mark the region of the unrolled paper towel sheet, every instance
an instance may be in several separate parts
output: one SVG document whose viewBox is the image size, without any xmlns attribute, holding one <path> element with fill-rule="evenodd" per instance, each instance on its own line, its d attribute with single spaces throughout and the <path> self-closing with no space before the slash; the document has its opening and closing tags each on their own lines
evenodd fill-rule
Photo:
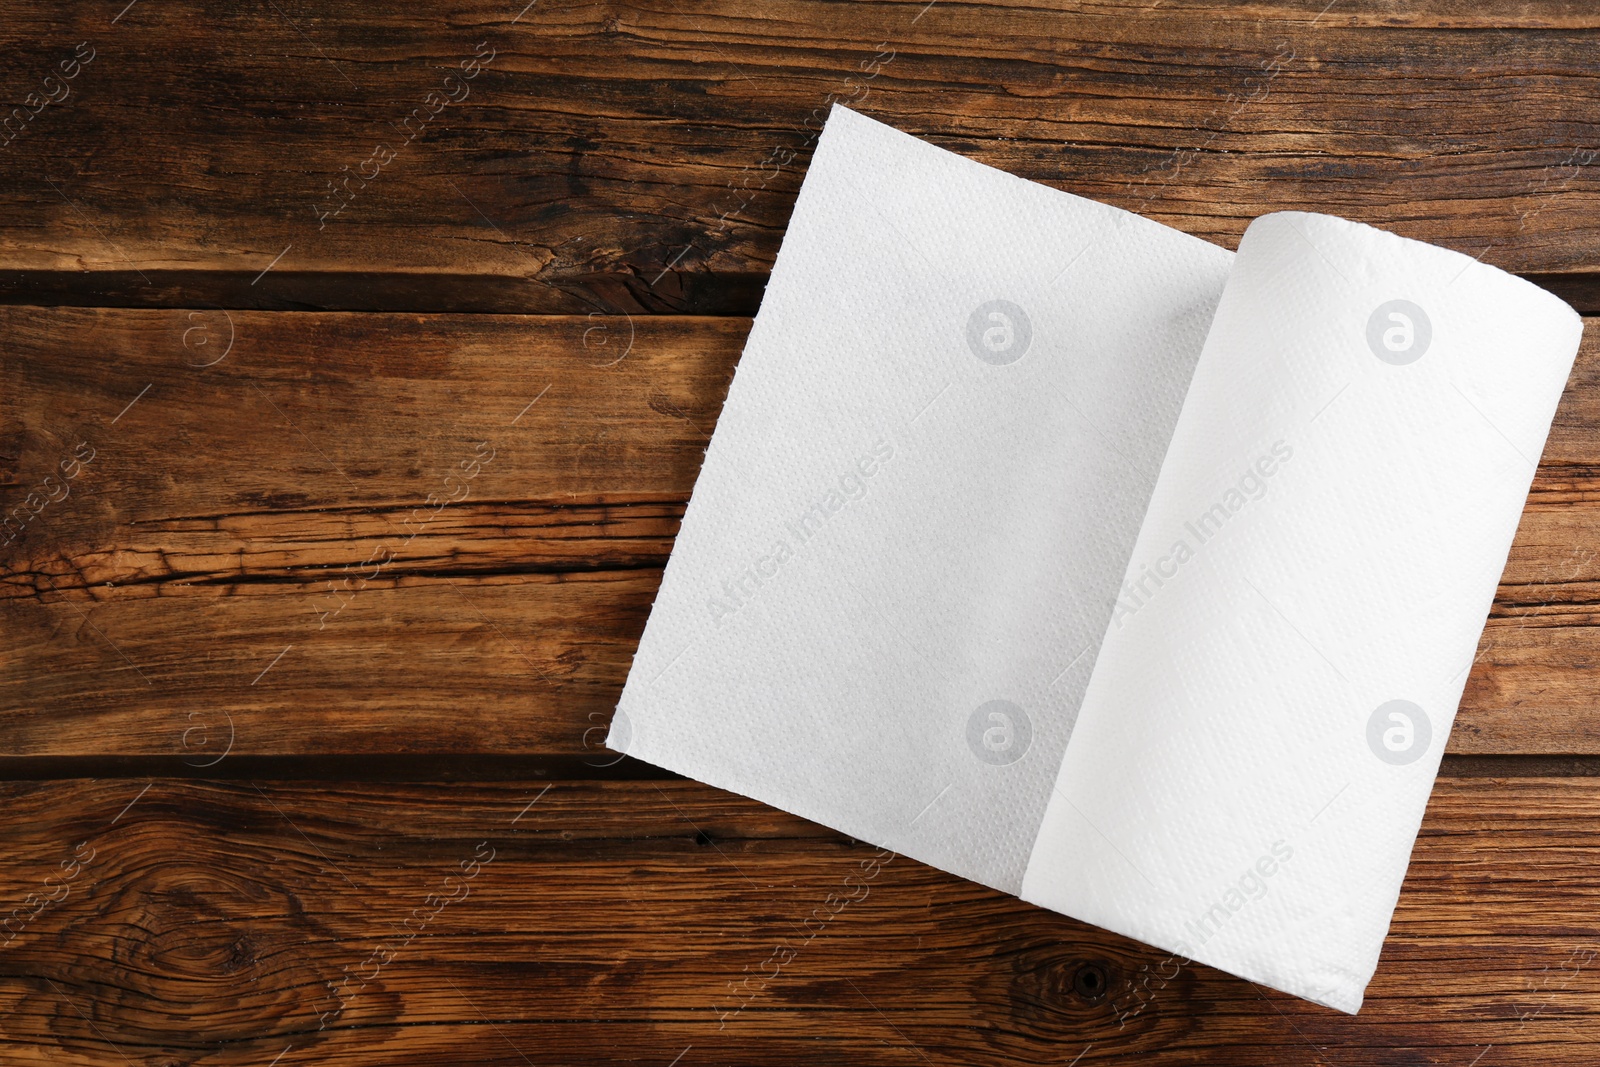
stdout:
<svg viewBox="0 0 1600 1067">
<path fill-rule="evenodd" d="M 1327 216 L 1278 213 L 1250 227 L 1237 256 L 1145 219 L 997 172 L 836 106 L 818 145 L 607 739 L 611 747 L 1193 959 L 1350 1012 L 1372 974 L 1451 720 L 1581 328 L 1571 309 L 1533 286 L 1456 254 Z"/>
<path fill-rule="evenodd" d="M 1136 215 L 1015 178 L 836 106 L 817 146 L 756 321 L 742 355 L 621 699 L 608 743 L 637 757 L 795 813 L 973 880 L 1016 894 L 1149 497 L 1233 255 Z"/>
</svg>

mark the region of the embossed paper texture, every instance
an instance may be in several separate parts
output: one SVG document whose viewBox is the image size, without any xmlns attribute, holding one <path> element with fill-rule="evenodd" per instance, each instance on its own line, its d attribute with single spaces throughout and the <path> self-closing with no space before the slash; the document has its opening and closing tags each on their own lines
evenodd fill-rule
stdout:
<svg viewBox="0 0 1600 1067">
<path fill-rule="evenodd" d="M 1374 970 L 1429 792 L 1551 420 L 1578 345 L 1582 320 L 1549 293 L 1465 256 L 1329 216 L 1283 213 L 1255 220 L 1242 242 L 1175 431 L 1026 876 L 1022 897 L 1271 986 L 1353 1013 Z"/>
<path fill-rule="evenodd" d="M 1581 328 L 1577 315 L 1542 290 L 1465 257 L 1327 216 L 1282 213 L 1257 220 L 1234 255 L 1152 221 L 991 169 L 836 106 L 822 135 L 701 472 L 611 729 L 611 747 L 1087 921 L 1334 1007 L 1354 1012 L 1375 964 L 1447 732 Z"/>
<path fill-rule="evenodd" d="M 819 142 L 768 288 L 733 381 L 619 707 L 629 754 L 780 807 L 974 880 L 1016 893 L 1142 518 L 1232 255 L 1156 223 L 985 167 L 838 107 Z"/>
</svg>

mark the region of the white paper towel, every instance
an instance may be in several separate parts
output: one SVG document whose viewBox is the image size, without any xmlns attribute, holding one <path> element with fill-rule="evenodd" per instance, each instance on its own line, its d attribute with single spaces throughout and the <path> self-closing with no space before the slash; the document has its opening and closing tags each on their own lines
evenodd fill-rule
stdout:
<svg viewBox="0 0 1600 1067">
<path fill-rule="evenodd" d="M 1456 254 L 1327 216 L 1282 213 L 1258 220 L 1232 255 L 1151 221 L 987 168 L 836 106 L 818 145 L 607 739 L 612 748 L 766 802 L 1031 901 L 1339 1009 L 1354 1011 L 1370 978 L 1460 692 L 1582 324 L 1568 308 L 1536 287 Z"/>
<path fill-rule="evenodd" d="M 1017 893 L 1072 724 L 1232 254 L 1132 214 L 1012 177 L 836 106 L 818 143 L 756 321 L 745 347 L 622 697 L 609 743 L 639 758 L 758 799 L 1006 892 Z"/>
<path fill-rule="evenodd" d="M 1464 256 L 1330 216 L 1284 213 L 1259 218 L 1246 231 L 1182 411 L 1024 881 L 1023 898 L 1343 1011 L 1354 1012 L 1372 975 L 1447 736 L 1583 324 L 1577 315 L 1545 290 Z"/>
</svg>

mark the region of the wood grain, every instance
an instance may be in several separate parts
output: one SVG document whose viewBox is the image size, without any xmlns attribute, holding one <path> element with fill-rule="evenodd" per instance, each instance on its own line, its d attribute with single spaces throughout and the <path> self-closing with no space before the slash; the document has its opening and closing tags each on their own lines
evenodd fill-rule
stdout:
<svg viewBox="0 0 1600 1067">
<path fill-rule="evenodd" d="M 1600 344 L 1591 330 L 1551 433 L 1364 1012 L 1348 1018 L 1049 913 L 775 810 L 604 752 L 604 734 L 750 324 L 772 264 L 826 110 L 834 100 L 1007 172 L 1131 209 L 1232 248 L 1250 218 L 1277 209 L 1329 210 L 1481 256 L 1600 313 L 1594 8 L 1571 1 L 1382 3 L 1377 0 L 980 0 L 769 0 L 466 0 L 374 6 L 350 0 L 49 4 L 0 3 L 0 704 L 0 1063 L 188 1067 L 408 1064 L 721 1064 L 1592 1065 L 1600 1038 L 1595 823 L 1600 814 L 1600 736 L 1592 685 L 1600 644 Z"/>
<path fill-rule="evenodd" d="M 1600 816 L 1600 785 L 1593 780 L 1440 781 L 1366 1006 L 1355 1018 L 1301 1002 L 1050 913 L 740 798 L 687 782 L 381 786 L 332 783 L 84 781 L 4 784 L 0 874 L 12 923 L 0 953 L 0 1046 L 6 1063 L 243 1065 L 348 1064 L 674 1063 L 1009 1063 L 1300 1064 L 1366 1065 L 1426 1062 L 1467 1064 L 1494 1044 L 1494 1063 L 1582 1064 L 1600 1035 L 1592 823 Z"/>
<path fill-rule="evenodd" d="M 723 319 L 235 313 L 229 312 L 0 308 L 12 352 L 0 388 L 8 435 L 0 514 L 26 517 L 0 555 L 0 607 L 10 641 L 0 656 L 0 750 L 14 756 L 179 756 L 200 767 L 231 737 L 233 754 L 486 753 L 592 757 L 623 682 L 749 323 Z M 1600 754 L 1591 679 L 1600 639 L 1600 345 L 1590 335 L 1559 412 L 1449 748 L 1452 753 Z M 94 457 L 67 480 L 60 465 L 87 441 Z"/>
<path fill-rule="evenodd" d="M 157 4 L 38 5 L 0 4 L 12 125 L 0 139 L 0 294 L 14 302 L 349 309 L 753 313 L 821 123 L 834 100 L 1001 169 L 1143 213 L 1231 247 L 1250 218 L 1277 209 L 1324 209 L 1485 256 L 1600 310 L 1600 212 L 1596 211 L 1593 39 L 1600 13 L 1569 0 L 1490 5 L 1444 0 L 1396 8 L 1386 3 L 1053 0 L 1045 5 L 998 0 L 977 3 L 666 0 L 615 2 L 452 0 L 447 5 L 279 2 L 222 9 L 194 0 Z"/>
</svg>

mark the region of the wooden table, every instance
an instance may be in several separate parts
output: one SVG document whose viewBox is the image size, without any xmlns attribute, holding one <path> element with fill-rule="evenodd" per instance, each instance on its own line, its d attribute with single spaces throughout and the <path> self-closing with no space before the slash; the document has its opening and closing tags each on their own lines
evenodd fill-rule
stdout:
<svg viewBox="0 0 1600 1067">
<path fill-rule="evenodd" d="M 1351 1018 L 1227 977 L 897 857 L 821 926 L 804 922 L 875 849 L 795 818 L 607 753 L 600 744 L 822 120 L 833 99 L 1012 173 L 1119 205 L 1231 247 L 1251 217 L 1275 209 L 1329 210 L 1479 255 L 1600 313 L 1600 12 L 1578 2 L 1283 0 L 820 2 L 474 0 L 373 6 L 342 0 L 0 2 L 8 109 L 0 133 L 0 605 L 0 1064 L 589 1064 L 1591 1064 L 1600 1059 L 1600 723 L 1592 694 L 1600 650 L 1600 345 L 1586 343 L 1544 455 L 1365 1009 Z"/>
</svg>

